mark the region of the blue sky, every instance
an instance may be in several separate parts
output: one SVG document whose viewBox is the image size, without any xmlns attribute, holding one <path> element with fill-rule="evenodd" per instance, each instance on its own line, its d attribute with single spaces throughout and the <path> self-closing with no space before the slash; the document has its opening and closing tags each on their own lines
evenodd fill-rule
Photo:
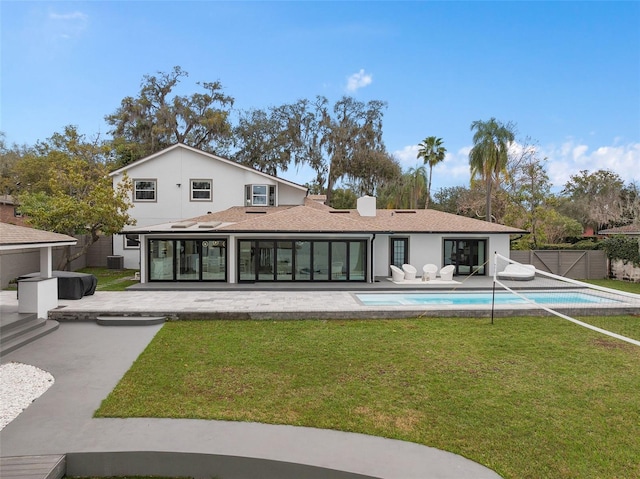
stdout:
<svg viewBox="0 0 640 479">
<path fill-rule="evenodd" d="M 555 188 L 561 188 L 571 175 L 583 170 L 610 169 L 628 182 L 640 180 L 640 2 L 574 2 L 562 1 L 446 2 L 374 1 L 345 2 L 143 1 L 37 2 L 4 0 L 0 3 L 1 41 L 0 128 L 9 144 L 33 144 L 72 124 L 88 137 L 109 131 L 103 116 L 115 111 L 124 97 L 137 95 L 143 75 L 169 71 L 177 64 L 190 74 L 181 84 L 181 95 L 197 91 L 196 82 L 221 81 L 225 93 L 235 98 L 236 109 L 265 108 L 323 94 L 333 103 L 346 94 L 362 101 L 385 100 L 384 142 L 405 168 L 417 166 L 417 146 L 426 136 L 441 136 L 448 151 L 446 160 L 434 170 L 432 189 L 469 184 L 468 152 L 472 144 L 471 122 L 492 118 L 517 124 L 520 140 L 528 137 L 538 145 L 540 157 L 547 157 L 547 170 Z M 312 172 L 289 170 L 281 176 L 301 184 L 312 179 Z"/>
</svg>

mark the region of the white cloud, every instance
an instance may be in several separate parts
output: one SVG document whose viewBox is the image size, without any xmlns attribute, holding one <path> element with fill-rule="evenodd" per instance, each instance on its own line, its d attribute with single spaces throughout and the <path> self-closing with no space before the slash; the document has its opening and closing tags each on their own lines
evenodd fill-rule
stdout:
<svg viewBox="0 0 640 479">
<path fill-rule="evenodd" d="M 433 171 L 432 190 L 437 190 L 442 187 L 458 186 L 461 185 L 468 186 L 470 177 L 468 155 L 471 147 L 464 147 L 455 152 L 447 152 L 443 161 L 434 167 Z M 419 149 L 419 145 L 410 145 L 393 152 L 393 156 L 399 161 L 403 171 L 422 164 L 422 160 L 417 158 L 417 154 Z"/>
<path fill-rule="evenodd" d="M 589 146 L 570 139 L 558 147 L 552 146 L 544 149 L 541 154 L 547 157 L 548 172 L 551 183 L 557 188 L 562 188 L 573 175 L 579 174 L 580 171 L 585 170 L 592 173 L 598 170 L 608 170 L 618 174 L 624 182 L 640 181 L 640 143 L 631 143 L 624 145 L 616 144 L 609 146 L 601 146 L 591 151 Z"/>
<path fill-rule="evenodd" d="M 81 12 L 75 12 L 67 13 L 63 14 L 59 14 L 54 12 L 49 12 L 49 18 L 53 20 L 75 20 L 86 21 L 89 16 Z"/>
<path fill-rule="evenodd" d="M 397 150 L 393 152 L 393 156 L 399 161 L 403 169 L 405 169 L 408 167 L 412 167 L 418 162 L 417 155 L 419 149 L 418 145 L 409 145 L 411 146 L 406 146 L 401 150 Z"/>
<path fill-rule="evenodd" d="M 544 148 L 535 146 L 537 156 L 541 159 L 546 158 L 545 167 L 551 183 L 554 190 L 561 190 L 571 177 L 578 174 L 583 170 L 593 173 L 598 170 L 608 170 L 618 174 L 625 183 L 640 182 L 640 143 L 619 144 L 618 139 L 611 146 L 602 146 L 592 149 L 584 143 L 570 139 L 558 146 L 552 145 Z M 470 180 L 469 161 L 468 156 L 472 146 L 465 146 L 454 152 L 447 152 L 445 160 L 436 166 L 433 171 L 433 182 L 432 189 L 436 190 L 442 187 L 457 186 L 468 186 Z M 393 152 L 393 156 L 399 161 L 403 170 L 420 165 L 421 161 L 417 159 L 418 145 L 410 145 Z M 516 143 L 511 146 L 516 152 L 521 151 L 524 145 Z"/>
<path fill-rule="evenodd" d="M 360 69 L 360 71 L 349 76 L 347 80 L 347 84 L 346 89 L 350 92 L 354 92 L 361 88 L 365 87 L 372 83 L 372 75 L 365 73 L 364 69 Z"/>
<path fill-rule="evenodd" d="M 49 11 L 48 15 L 49 31 L 54 38 L 59 38 L 68 39 L 80 36 L 87 28 L 89 20 L 89 16 L 82 12 L 76 11 L 65 13 L 58 13 L 53 11 Z"/>
</svg>

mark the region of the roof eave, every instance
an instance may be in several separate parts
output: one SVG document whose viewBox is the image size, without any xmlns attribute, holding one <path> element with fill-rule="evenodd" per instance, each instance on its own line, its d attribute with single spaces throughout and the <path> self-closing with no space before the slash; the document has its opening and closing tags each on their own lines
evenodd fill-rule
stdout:
<svg viewBox="0 0 640 479">
<path fill-rule="evenodd" d="M 61 246 L 72 246 L 77 244 L 77 240 L 73 241 L 62 240 L 62 241 L 33 242 L 28 242 L 6 243 L 0 245 L 0 250 L 30 249 Z"/>
</svg>

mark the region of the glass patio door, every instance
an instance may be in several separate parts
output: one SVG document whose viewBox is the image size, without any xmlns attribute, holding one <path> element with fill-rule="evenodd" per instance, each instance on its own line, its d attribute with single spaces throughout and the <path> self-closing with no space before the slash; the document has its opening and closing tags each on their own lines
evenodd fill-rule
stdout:
<svg viewBox="0 0 640 479">
<path fill-rule="evenodd" d="M 444 256 L 443 265 L 452 265 L 456 266 L 455 275 L 468 275 L 473 274 L 482 275 L 486 275 L 486 240 L 482 239 L 444 239 Z"/>
<path fill-rule="evenodd" d="M 198 281 L 200 277 L 201 262 L 200 251 L 201 242 L 197 240 L 176 240 L 176 249 L 178 253 L 176 257 L 176 280 L 181 281 Z"/>
</svg>

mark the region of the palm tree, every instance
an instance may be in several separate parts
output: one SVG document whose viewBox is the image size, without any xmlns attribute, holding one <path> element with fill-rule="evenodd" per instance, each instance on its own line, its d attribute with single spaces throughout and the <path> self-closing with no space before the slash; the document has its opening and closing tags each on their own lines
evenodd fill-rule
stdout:
<svg viewBox="0 0 640 479">
<path fill-rule="evenodd" d="M 418 203 L 420 199 L 425 192 L 426 188 L 426 171 L 424 166 L 417 166 L 414 168 L 410 168 L 403 176 L 404 183 L 409 199 L 409 208 L 415 209 L 419 208 Z"/>
<path fill-rule="evenodd" d="M 417 158 L 422 158 L 424 164 L 429 164 L 429 170 L 427 190 L 427 195 L 425 205 L 425 209 L 427 209 L 429 205 L 432 175 L 432 170 L 435 165 L 443 161 L 445 157 L 446 149 L 442 145 L 442 139 L 434 136 L 431 136 L 426 138 L 418 145 L 419 147 Z"/>
<path fill-rule="evenodd" d="M 473 138 L 474 145 L 469 154 L 469 160 L 471 176 L 471 180 L 482 179 L 486 185 L 486 221 L 492 222 L 491 211 L 491 195 L 493 183 L 499 179 L 500 175 L 506 172 L 508 157 L 508 146 L 514 139 L 513 125 L 509 124 L 505 125 L 491 117 L 490 121 L 473 121 L 470 130 L 475 131 Z"/>
</svg>

